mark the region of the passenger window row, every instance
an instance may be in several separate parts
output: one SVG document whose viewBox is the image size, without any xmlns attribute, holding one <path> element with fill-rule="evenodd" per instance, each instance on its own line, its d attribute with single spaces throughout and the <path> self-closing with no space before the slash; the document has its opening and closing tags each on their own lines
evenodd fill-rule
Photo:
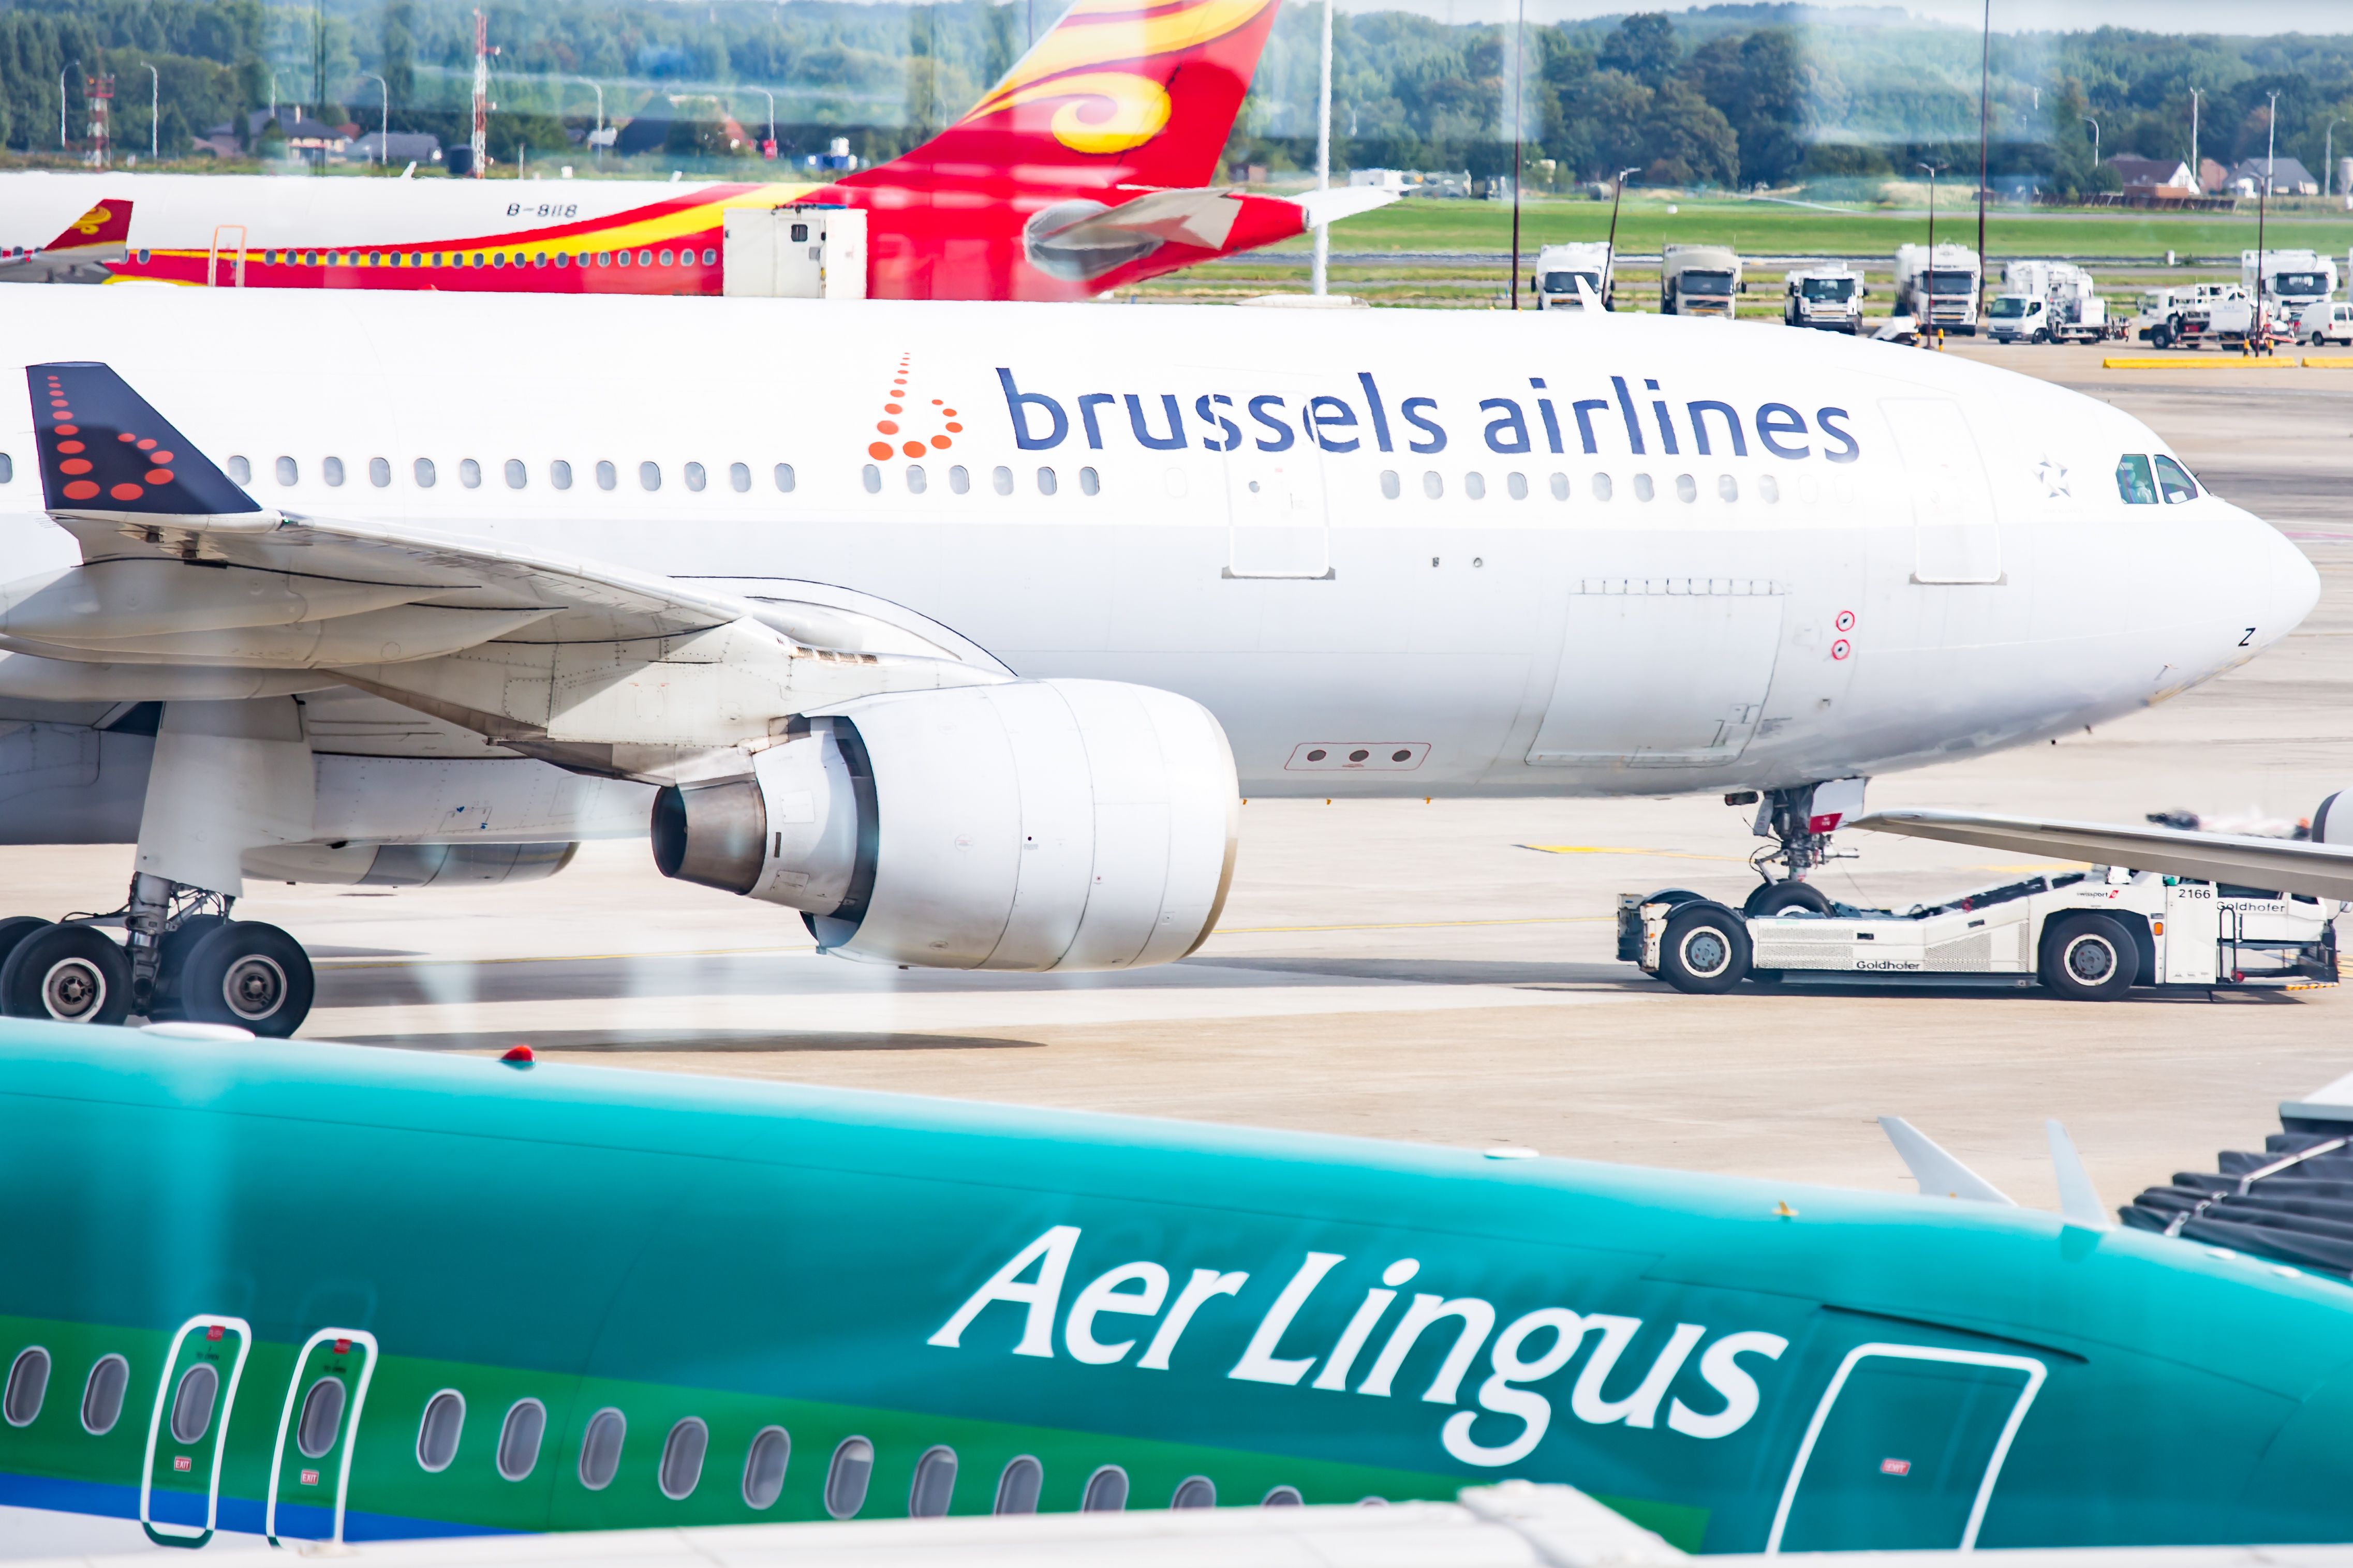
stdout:
<svg viewBox="0 0 2353 1568">
<path fill-rule="evenodd" d="M 47 1348 L 37 1345 L 23 1348 L 11 1362 L 4 1388 L 0 1388 L 0 1415 L 10 1427 L 26 1427 L 37 1418 L 44 1405 L 54 1361 Z M 129 1384 L 129 1364 L 123 1355 L 108 1352 L 94 1362 L 85 1378 L 79 1415 L 84 1431 L 101 1437 L 112 1430 L 121 1417 Z"/>
<path fill-rule="evenodd" d="M 2172 458 L 2160 454 L 2151 457 L 2130 453 L 2121 458 L 2115 474 L 2120 497 L 2126 504 L 2140 505 L 2167 504 L 2178 504 L 2196 499 L 2201 491 L 2186 469 Z"/>
<path fill-rule="evenodd" d="M 1718 473 L 1709 488 L 1717 500 L 1729 503 L 1740 500 L 1743 489 L 1736 475 Z M 1689 473 L 1675 475 L 1672 481 L 1677 499 L 1685 504 L 1698 501 L 1704 486 L 1698 477 Z M 1485 474 L 1473 469 L 1460 477 L 1461 494 L 1471 500 L 1482 500 L 1489 494 Z M 1764 473 L 1754 479 L 1754 496 L 1767 504 L 1778 504 L 1782 497 L 1777 477 Z M 1447 491 L 1446 477 L 1435 469 L 1423 472 L 1419 486 L 1422 495 L 1432 501 L 1443 499 Z M 1594 501 L 1607 502 L 1614 499 L 1615 484 L 1611 474 L 1597 472 L 1590 476 L 1588 488 Z M 1569 501 L 1576 489 L 1568 474 L 1556 472 L 1550 474 L 1546 486 L 1555 501 Z M 1515 471 L 1504 475 L 1504 490 L 1513 500 L 1525 500 L 1532 494 L 1528 476 Z M 1647 502 L 1657 497 L 1652 475 L 1643 472 L 1631 475 L 1631 492 L 1635 500 Z M 1399 500 L 1405 489 L 1399 474 L 1394 470 L 1383 470 L 1378 477 L 1381 493 L 1387 500 Z"/>
<path fill-rule="evenodd" d="M 568 268 L 693 266 L 715 267 L 719 261 L 718 249 L 686 247 L 584 253 L 512 250 L 434 252 L 359 251 L 268 248 L 259 254 L 265 265 L 295 265 L 337 268 L 486 268 L 521 267 Z M 140 265 L 148 264 L 153 252 L 143 248 L 137 253 Z"/>
<path fill-rule="evenodd" d="M 697 1490 L 710 1448 L 710 1428 L 701 1417 L 687 1416 L 672 1424 L 664 1439 L 653 1476 L 661 1494 L 683 1501 Z M 863 1436 L 851 1436 L 836 1445 L 824 1479 L 821 1500 L 828 1514 L 838 1521 L 857 1517 L 866 1506 L 875 1459 L 874 1445 Z M 583 1433 L 576 1474 L 583 1488 L 600 1492 L 613 1485 L 622 1470 L 628 1420 L 620 1409 L 605 1405 L 590 1415 Z M 782 1493 L 792 1445 L 785 1427 L 770 1425 L 755 1433 L 745 1453 L 740 1489 L 744 1503 L 757 1511 L 771 1508 Z M 535 1468 L 546 1429 L 546 1411 L 540 1400 L 526 1397 L 509 1406 L 494 1455 L 497 1472 L 508 1481 L 523 1481 Z M 434 1474 L 449 1468 L 457 1455 L 465 1417 L 464 1395 L 453 1388 L 432 1394 L 420 1419 L 416 1451 L 420 1468 Z M 917 1459 L 907 1500 L 908 1517 L 943 1517 L 950 1511 L 959 1470 L 958 1456 L 952 1447 L 935 1444 Z M 1043 1489 L 1043 1467 L 1036 1458 L 1025 1455 L 1010 1459 L 997 1477 L 991 1510 L 998 1514 L 1035 1513 Z M 1082 1494 L 1081 1511 L 1121 1511 L 1127 1507 L 1131 1484 L 1124 1468 L 1106 1464 L 1090 1474 Z M 1217 1505 L 1215 1482 L 1197 1474 L 1178 1483 L 1168 1507 L 1208 1508 Z M 1264 1506 L 1297 1506 L 1303 1500 L 1296 1487 L 1277 1486 L 1261 1500 Z M 8 1409 L 13 1422 L 15 1378 L 12 1373 Z"/>
<path fill-rule="evenodd" d="M 507 458 L 497 470 L 506 488 L 516 490 L 527 489 L 533 481 L 530 466 L 519 458 Z M 550 459 L 544 467 L 544 482 L 558 491 L 573 489 L 575 469 L 567 459 Z M 301 465 L 295 457 L 281 455 L 273 459 L 272 475 L 279 487 L 292 488 L 301 483 Z M 416 489 L 434 489 L 439 480 L 439 468 L 432 458 L 416 458 L 408 469 Z M 649 492 L 662 489 L 665 471 L 659 462 L 644 461 L 635 465 L 634 477 L 638 489 Z M 318 476 L 331 489 L 344 485 L 350 474 L 342 457 L 329 456 L 319 460 Z M 737 493 L 750 493 L 754 483 L 751 465 L 733 461 L 723 469 L 727 488 Z M 701 492 L 710 487 L 713 476 L 700 461 L 682 464 L 680 475 L 688 491 Z M 596 488 L 609 492 L 620 487 L 620 467 L 610 460 L 596 460 L 590 471 Z M 368 484 L 379 489 L 392 486 L 394 467 L 387 458 L 369 458 L 364 468 Z M 481 461 L 467 457 L 457 463 L 458 482 L 466 489 L 480 489 L 485 477 Z M 792 464 L 774 464 L 769 478 L 776 491 L 788 494 L 797 489 L 797 473 Z M 230 479 L 243 487 L 252 484 L 253 465 L 246 456 L 233 455 L 226 460 Z M 0 483 L 7 482 L 6 458 L 0 454 Z"/>
<path fill-rule="evenodd" d="M 902 482 L 909 494 L 924 494 L 930 489 L 931 475 L 923 464 L 911 464 L 903 470 Z M 1011 496 L 1017 487 L 1013 469 L 999 465 L 990 471 L 990 486 L 998 496 Z M 954 494 L 967 494 L 972 487 L 972 476 L 965 467 L 956 464 L 944 470 L 948 488 Z M 1059 479 L 1055 468 L 1043 466 L 1034 472 L 1036 493 L 1051 497 L 1059 492 Z M 1080 489 L 1086 496 L 1095 496 L 1101 492 L 1101 479 L 1097 468 L 1083 466 L 1079 471 Z M 883 489 L 883 475 L 877 464 L 864 465 L 860 479 L 867 493 L 879 494 Z"/>
</svg>

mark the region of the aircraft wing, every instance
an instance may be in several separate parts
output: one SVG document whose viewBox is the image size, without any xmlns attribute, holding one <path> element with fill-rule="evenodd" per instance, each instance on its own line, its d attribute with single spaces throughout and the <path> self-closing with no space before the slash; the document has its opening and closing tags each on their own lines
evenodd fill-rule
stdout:
<svg viewBox="0 0 2353 1568">
<path fill-rule="evenodd" d="M 55 239 L 40 248 L 15 256 L 0 256 L 0 282 L 69 283 L 106 283 L 111 276 L 106 264 L 126 259 L 132 201 L 126 199 L 110 199 L 100 202 L 68 226 Z"/>
<path fill-rule="evenodd" d="M 1004 670 L 955 656 L 842 651 L 801 641 L 790 613 L 658 576 L 413 531 L 295 516 L 259 505 L 105 364 L 61 363 L 28 368 L 46 510 L 80 542 L 82 565 L 0 586 L 0 648 L 39 659 L 108 666 L 116 680 L 135 688 L 142 667 L 165 679 L 190 668 L 317 673 L 459 725 L 513 749 L 586 771 L 665 783 L 693 774 L 699 756 L 767 742 L 797 714 L 875 692 L 1001 681 Z"/>
<path fill-rule="evenodd" d="M 1848 826 L 2052 858 L 2071 859 L 2337 900 L 2353 900 L 2353 847 L 2139 826 L 1925 810 L 1876 811 L 1852 820 Z"/>
</svg>

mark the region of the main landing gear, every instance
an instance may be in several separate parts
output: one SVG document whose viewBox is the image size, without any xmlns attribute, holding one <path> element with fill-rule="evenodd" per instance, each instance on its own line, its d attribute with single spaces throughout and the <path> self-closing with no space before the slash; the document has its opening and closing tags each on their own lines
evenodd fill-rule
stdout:
<svg viewBox="0 0 2353 1568">
<path fill-rule="evenodd" d="M 1761 791 L 1738 791 L 1725 797 L 1728 805 L 1757 805 L 1755 836 L 1777 840 L 1775 848 L 1759 851 L 1751 861 L 1763 881 L 1745 900 L 1742 912 L 1750 919 L 1803 910 L 1826 916 L 1833 911 L 1831 899 L 1805 879 L 1809 873 L 1831 858 L 1853 858 L 1853 852 L 1833 850 L 1831 836 L 1844 820 L 1862 812 L 1866 780 L 1852 778 Z M 1768 868 L 1780 867 L 1778 879 Z"/>
<path fill-rule="evenodd" d="M 133 1016 L 233 1026 L 267 1037 L 290 1037 L 306 1016 L 315 994 L 312 965 L 300 944 L 280 927 L 231 919 L 232 899 L 142 872 L 133 877 L 125 907 L 106 916 L 72 916 L 57 923 L 23 916 L 0 920 L 0 1012 L 11 1017 L 72 1023 L 120 1024 Z M 125 931 L 120 943 L 108 934 L 109 926 Z"/>
</svg>

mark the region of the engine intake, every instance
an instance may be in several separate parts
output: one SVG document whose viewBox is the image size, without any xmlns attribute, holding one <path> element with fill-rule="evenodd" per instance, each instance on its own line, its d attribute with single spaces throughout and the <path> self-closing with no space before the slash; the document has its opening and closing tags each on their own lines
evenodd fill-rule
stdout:
<svg viewBox="0 0 2353 1568">
<path fill-rule="evenodd" d="M 1147 687 L 1087 680 L 1022 680 L 990 686 L 880 695 L 813 715 L 781 742 L 755 754 L 750 774 L 660 790 L 652 811 L 653 854 L 663 874 L 797 909 L 823 950 L 868 960 L 935 967 L 1024 971 L 1115 969 L 1170 961 L 1194 950 L 1214 926 L 1230 881 L 1240 806 L 1235 765 L 1222 729 L 1197 702 Z"/>
</svg>

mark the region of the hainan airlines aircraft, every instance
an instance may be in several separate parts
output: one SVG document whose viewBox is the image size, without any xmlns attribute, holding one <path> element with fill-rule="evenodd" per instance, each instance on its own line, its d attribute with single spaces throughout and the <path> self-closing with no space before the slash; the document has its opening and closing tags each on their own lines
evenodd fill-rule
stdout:
<svg viewBox="0 0 2353 1568">
<path fill-rule="evenodd" d="M 1081 0 L 957 123 L 902 157 L 829 184 L 322 179 L 111 174 L 0 175 L 0 211 L 20 215 L 0 242 L 22 250 L 81 213 L 127 199 L 134 205 L 131 249 L 107 268 L 114 279 L 275 289 L 349 289 L 509 293 L 717 295 L 724 289 L 725 213 L 807 203 L 860 208 L 869 216 L 863 291 L 878 299 L 1074 300 L 1277 240 L 1393 199 L 1381 192 L 1342 190 L 1289 199 L 1214 187 L 1222 153 L 1275 15 L 1277 0 L 1190 0 L 1158 7 L 1121 0 Z"/>
<path fill-rule="evenodd" d="M 2032 741 L 2130 713 L 2245 660 L 2294 628 L 2317 597 L 2312 566 L 2263 521 L 2203 490 L 2148 428 L 2104 403 L 2001 370 L 1877 345 L 1657 318 L 1105 306 L 501 300 L 76 289 L 0 321 L 0 365 L 22 366 L 30 401 L 0 409 L 0 522 L 17 576 L 0 594 L 0 697 L 12 719 L 5 831 L 16 842 L 138 842 L 125 949 L 86 925 L 1 927 L 0 1005 L 19 1015 L 106 1018 L 162 1008 L 286 1033 L 309 1004 L 309 964 L 287 932 L 223 918 L 245 875 L 338 881 L 544 874 L 586 837 L 651 832 L 662 869 L 802 912 L 825 950 L 898 964 L 1037 970 L 1119 968 L 1179 957 L 1212 928 L 1234 864 L 1238 795 L 1591 795 L 1764 791 L 1758 827 L 1800 875 L 1861 794 L 1816 786 Z M 1763 891 L 1784 902 L 1820 897 L 1795 879 Z"/>
<path fill-rule="evenodd" d="M 1688 1551 L 1755 1552 L 2353 1541 L 2346 1349 L 2353 1326 L 2340 1227 L 2197 1179 L 2145 1196 L 2119 1228 L 2053 1137 L 2071 1205 L 2059 1215 L 1979 1200 L 1852 1191 L 1549 1159 L 694 1077 L 518 1064 L 311 1043 L 236 1043 L 0 1024 L 0 1178 L 15 1196 L 0 1318 L 0 1493 L 14 1504 L 138 1519 L 158 1543 L 197 1546 L 223 1528 L 298 1543 L 473 1533 L 1449 1498 L 1463 1485 L 1515 1477 L 1574 1484 Z M 2341 1105 L 2282 1108 L 2336 1119 L 2285 1143 L 2324 1156 Z M 501 1558 L 589 1562 L 617 1553 L 586 1544 Z M 927 1561 L 922 1542 L 899 1537 L 890 1561 Z M 1520 1552 L 1480 1563 L 1599 1560 Z"/>
</svg>

